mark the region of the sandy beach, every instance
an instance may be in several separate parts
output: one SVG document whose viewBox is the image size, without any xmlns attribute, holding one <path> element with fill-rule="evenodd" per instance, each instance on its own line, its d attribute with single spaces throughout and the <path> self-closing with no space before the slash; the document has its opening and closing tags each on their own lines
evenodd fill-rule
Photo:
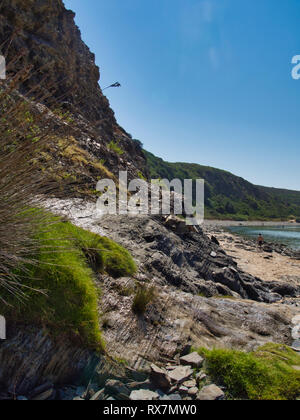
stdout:
<svg viewBox="0 0 300 420">
<path fill-rule="evenodd" d="M 216 223 L 207 224 L 204 229 L 210 236 L 214 235 L 218 240 L 223 249 L 234 259 L 242 270 L 249 273 L 254 276 L 258 277 L 265 281 L 287 281 L 291 284 L 298 285 L 300 284 L 300 260 L 293 259 L 287 256 L 282 255 L 276 252 L 269 253 L 259 249 L 259 247 L 253 242 L 231 233 L 221 228 L 228 226 L 227 222 L 220 222 L 216 226 Z"/>
</svg>

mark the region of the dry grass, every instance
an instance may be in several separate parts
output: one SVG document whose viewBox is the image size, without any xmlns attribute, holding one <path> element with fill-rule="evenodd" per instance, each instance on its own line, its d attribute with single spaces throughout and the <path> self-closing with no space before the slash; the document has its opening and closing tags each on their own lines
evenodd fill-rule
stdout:
<svg viewBox="0 0 300 420">
<path fill-rule="evenodd" d="M 18 89 L 30 76 L 30 69 L 25 69 L 12 77 L 0 82 L 0 219 L 0 287 L 5 289 L 21 298 L 25 287 L 21 276 L 15 274 L 16 269 L 26 265 L 34 254 L 39 245 L 34 239 L 36 231 L 46 227 L 50 223 L 46 214 L 38 210 L 29 210 L 30 206 L 38 207 L 44 194 L 57 193 L 62 189 L 62 183 L 57 181 L 50 175 L 53 168 L 53 159 L 45 151 L 57 128 L 57 122 L 49 116 L 49 110 L 42 106 L 38 107 L 27 98 L 19 94 Z M 32 88 L 30 94 L 35 96 L 37 101 L 43 101 L 46 96 L 39 92 L 39 85 L 36 94 Z M 42 157 L 45 170 L 41 170 L 39 162 Z"/>
</svg>

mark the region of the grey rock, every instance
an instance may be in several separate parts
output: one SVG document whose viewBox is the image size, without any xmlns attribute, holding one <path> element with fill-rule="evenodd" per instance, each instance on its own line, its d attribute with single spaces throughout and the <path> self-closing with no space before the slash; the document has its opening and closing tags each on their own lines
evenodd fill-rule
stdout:
<svg viewBox="0 0 300 420">
<path fill-rule="evenodd" d="M 196 380 L 198 384 L 202 381 L 206 379 L 207 377 L 207 375 L 203 372 L 198 372 L 196 375 Z"/>
<path fill-rule="evenodd" d="M 105 395 L 105 389 L 101 389 L 101 390 L 95 393 L 90 399 L 92 401 L 103 400 Z"/>
<path fill-rule="evenodd" d="M 128 396 L 130 395 L 130 391 L 121 381 L 117 380 L 107 380 L 105 384 L 105 392 L 112 395 L 117 395 L 122 394 Z"/>
<path fill-rule="evenodd" d="M 151 388 L 151 384 L 150 380 L 146 380 L 148 381 L 140 382 L 135 381 L 127 383 L 126 382 L 126 386 L 130 391 L 134 390 L 143 389 L 149 389 Z"/>
<path fill-rule="evenodd" d="M 151 366 L 150 381 L 157 387 L 163 390 L 169 390 L 171 386 L 171 382 L 169 377 L 165 370 L 162 369 L 153 364 Z"/>
<path fill-rule="evenodd" d="M 196 397 L 199 391 L 200 390 L 196 387 L 195 387 L 188 389 L 188 395 L 192 397 Z"/>
<path fill-rule="evenodd" d="M 148 390 L 139 390 L 135 391 L 132 391 L 130 395 L 129 399 L 133 401 L 137 401 L 142 400 L 140 401 L 153 400 L 157 400 L 159 399 L 159 395 L 155 392 Z"/>
<path fill-rule="evenodd" d="M 218 387 L 215 385 L 214 384 L 207 386 L 203 387 L 201 391 L 199 392 L 197 396 L 197 400 L 218 400 L 223 399 L 225 395 L 223 391 Z"/>
<path fill-rule="evenodd" d="M 180 363 L 183 365 L 189 365 L 195 368 L 197 368 L 201 367 L 204 361 L 204 359 L 196 352 L 194 352 L 188 355 L 180 357 Z"/>
<path fill-rule="evenodd" d="M 196 380 L 192 379 L 192 380 L 184 382 L 183 385 L 184 386 L 188 388 L 191 388 L 196 387 L 197 383 L 196 384 Z"/>
<path fill-rule="evenodd" d="M 181 383 L 186 381 L 187 380 L 193 375 L 193 371 L 190 366 L 179 366 L 174 370 L 170 372 L 169 371 L 169 376 L 172 381 L 177 383 Z"/>
<path fill-rule="evenodd" d="M 178 367 L 179 366 L 173 366 L 175 365 L 171 366 L 166 366 L 166 370 L 168 371 L 172 371 Z"/>
<path fill-rule="evenodd" d="M 30 399 L 38 401 L 41 400 L 48 400 L 52 396 L 54 391 L 53 388 L 50 389 Z"/>
<path fill-rule="evenodd" d="M 167 395 L 165 395 L 161 397 L 160 396 L 159 400 L 164 401 L 170 401 L 171 400 L 169 396 Z"/>
<path fill-rule="evenodd" d="M 178 394 L 175 393 L 173 394 L 168 395 L 169 399 L 173 401 L 179 400 L 178 401 L 182 400 L 182 397 Z"/>
</svg>

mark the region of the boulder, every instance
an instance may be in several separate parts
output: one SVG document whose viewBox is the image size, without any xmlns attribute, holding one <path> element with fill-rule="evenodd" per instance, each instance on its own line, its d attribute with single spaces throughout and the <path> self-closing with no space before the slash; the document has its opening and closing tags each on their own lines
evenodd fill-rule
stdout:
<svg viewBox="0 0 300 420">
<path fill-rule="evenodd" d="M 121 396 L 127 396 L 128 398 L 130 394 L 130 390 L 120 381 L 116 380 L 107 380 L 105 384 L 105 392 L 111 395 L 117 396 L 121 394 L 123 395 Z"/>
<path fill-rule="evenodd" d="M 140 401 L 153 400 L 158 400 L 160 395 L 155 392 L 149 390 L 145 390 L 141 389 L 143 390 L 132 391 L 130 395 L 129 399 L 133 401 L 137 401 L 142 400 Z"/>
<path fill-rule="evenodd" d="M 196 380 L 198 384 L 202 381 L 206 379 L 207 377 L 207 375 L 203 372 L 198 372 L 196 375 Z"/>
<path fill-rule="evenodd" d="M 199 391 L 200 390 L 196 387 L 192 387 L 194 388 L 190 388 L 188 391 L 188 395 L 194 398 L 195 397 L 196 397 Z"/>
<path fill-rule="evenodd" d="M 169 372 L 169 376 L 171 380 L 172 381 L 178 383 L 182 383 L 189 379 L 193 375 L 193 371 L 191 368 L 191 366 L 180 366 L 173 370 L 174 371 Z"/>
<path fill-rule="evenodd" d="M 188 354 L 190 355 L 182 356 L 180 359 L 180 363 L 183 365 L 189 365 L 195 368 L 197 368 L 201 367 L 204 361 L 204 360 L 197 352 L 193 352 L 193 353 Z"/>
<path fill-rule="evenodd" d="M 196 380 L 192 379 L 194 380 L 187 381 L 183 383 L 183 387 L 184 386 L 188 388 L 191 388 L 196 387 L 197 383 L 196 385 Z"/>
<path fill-rule="evenodd" d="M 197 396 L 197 400 L 208 400 L 210 401 L 215 400 L 219 400 L 224 399 L 225 395 L 223 391 L 218 387 L 215 385 L 214 384 L 207 386 L 203 387 L 201 391 L 199 392 Z"/>
<path fill-rule="evenodd" d="M 102 400 L 104 399 L 105 391 L 106 390 L 102 389 L 101 390 L 95 393 L 90 399 L 92 401 L 97 401 Z"/>
<path fill-rule="evenodd" d="M 165 391 L 170 389 L 171 386 L 171 382 L 169 377 L 165 370 L 162 369 L 153 364 L 151 366 L 150 380 L 154 385 L 160 389 Z"/>
</svg>

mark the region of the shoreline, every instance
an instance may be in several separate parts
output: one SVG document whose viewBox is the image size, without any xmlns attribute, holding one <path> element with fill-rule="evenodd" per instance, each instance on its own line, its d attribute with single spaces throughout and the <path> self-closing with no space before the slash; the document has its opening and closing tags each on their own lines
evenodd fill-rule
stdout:
<svg viewBox="0 0 300 420">
<path fill-rule="evenodd" d="M 225 228 L 231 225 L 226 224 L 224 225 L 218 224 L 204 225 L 204 231 L 209 237 L 214 236 L 218 241 L 223 250 L 237 262 L 239 268 L 246 272 L 267 282 L 289 282 L 289 284 L 300 287 L 300 260 L 279 252 L 275 247 L 269 252 L 259 249 L 257 244 L 253 240 L 242 237 L 241 235 L 235 234 Z"/>
<path fill-rule="evenodd" d="M 207 226 L 225 227 L 246 226 L 261 226 L 259 227 L 268 226 L 293 226 L 297 227 L 298 225 L 300 228 L 300 223 L 296 223 L 285 221 L 239 221 L 210 219 L 205 219 L 203 225 L 204 227 Z"/>
</svg>

